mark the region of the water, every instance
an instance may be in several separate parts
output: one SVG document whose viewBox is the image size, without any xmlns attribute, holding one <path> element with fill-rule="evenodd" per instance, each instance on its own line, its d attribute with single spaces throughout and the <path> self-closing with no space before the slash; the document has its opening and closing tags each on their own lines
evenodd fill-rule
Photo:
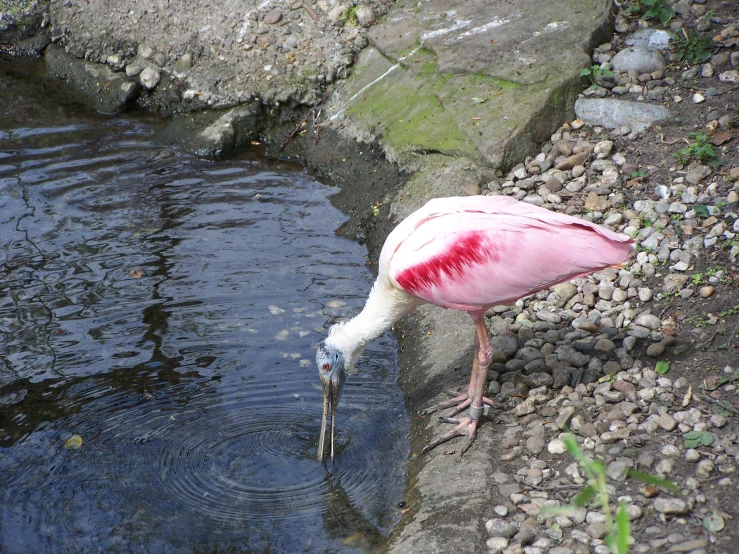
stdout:
<svg viewBox="0 0 739 554">
<path fill-rule="evenodd" d="M 365 552 L 377 549 L 398 520 L 396 504 L 403 499 L 407 422 L 396 380 L 395 346 L 389 335 L 369 346 L 358 375 L 349 378 L 338 414 L 337 460 L 324 465 L 315 460 L 323 402 L 313 359 L 316 345 L 333 317 L 360 309 L 372 281 L 361 246 L 333 234 L 345 217 L 328 202 L 334 190 L 315 181 L 298 166 L 245 156 L 218 162 L 202 160 L 156 143 L 159 123 L 145 117 L 102 118 L 64 100 L 47 101 L 50 83 L 35 74 L 36 66 L 0 65 L 0 552 Z M 83 438 L 80 449 L 65 448 L 65 441 L 75 434 Z"/>
</svg>

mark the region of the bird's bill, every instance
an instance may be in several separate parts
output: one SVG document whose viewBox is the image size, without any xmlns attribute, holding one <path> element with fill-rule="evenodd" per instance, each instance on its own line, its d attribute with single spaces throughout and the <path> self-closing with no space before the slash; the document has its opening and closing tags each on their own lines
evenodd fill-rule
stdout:
<svg viewBox="0 0 739 554">
<path fill-rule="evenodd" d="M 331 417 L 330 456 L 333 461 L 334 455 L 335 415 L 343 387 L 344 380 L 342 371 L 338 378 L 334 379 L 330 376 L 321 375 L 321 379 L 324 399 L 323 404 L 323 413 L 318 451 L 318 460 L 322 462 L 324 460 L 325 446 L 325 441 L 329 412 Z"/>
</svg>

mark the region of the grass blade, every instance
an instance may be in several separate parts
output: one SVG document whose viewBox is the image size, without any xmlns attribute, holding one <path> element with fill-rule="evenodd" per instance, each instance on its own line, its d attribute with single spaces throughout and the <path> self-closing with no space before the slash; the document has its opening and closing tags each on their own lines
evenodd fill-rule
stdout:
<svg viewBox="0 0 739 554">
<path fill-rule="evenodd" d="M 660 478 L 650 474 L 641 472 L 631 469 L 627 470 L 627 478 L 635 478 L 645 483 L 664 488 L 674 493 L 681 494 L 681 489 L 676 485 L 668 480 Z"/>
<path fill-rule="evenodd" d="M 628 554 L 630 531 L 630 522 L 626 506 L 623 502 L 620 502 L 616 517 L 616 530 L 615 543 L 617 554 Z"/>
<path fill-rule="evenodd" d="M 597 491 L 592 485 L 588 485 L 580 491 L 574 498 L 572 501 L 573 506 L 581 507 L 585 506 L 595 495 Z"/>
</svg>

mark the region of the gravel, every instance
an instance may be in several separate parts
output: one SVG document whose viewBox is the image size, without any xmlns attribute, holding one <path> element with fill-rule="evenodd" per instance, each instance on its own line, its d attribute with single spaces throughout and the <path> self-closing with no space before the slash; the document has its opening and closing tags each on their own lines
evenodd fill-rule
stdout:
<svg viewBox="0 0 739 554">
<path fill-rule="evenodd" d="M 596 501 L 562 514 L 550 508 L 567 505 L 587 483 L 587 476 L 567 451 L 565 436 L 570 433 L 586 458 L 603 460 L 612 511 L 621 499 L 632 522 L 633 552 L 731 552 L 734 548 L 721 539 L 725 513 L 708 494 L 718 482 L 734 490 L 739 448 L 731 418 L 736 414 L 717 401 L 739 390 L 733 383 L 736 367 L 728 366 L 695 379 L 672 375 L 664 362 L 689 341 L 696 345 L 716 337 L 721 318 L 699 307 L 725 291 L 725 269 L 718 264 L 709 271 L 697 269 L 704 260 L 724 251 L 737 258 L 739 170 L 719 172 L 705 164 L 664 168 L 642 195 L 629 192 L 639 165 L 628 139 L 637 136 L 627 129 L 608 130 L 576 121 L 563 125 L 534 156 L 482 190 L 481 194 L 502 194 L 593 221 L 635 238 L 639 254 L 623 269 L 610 269 L 563 284 L 487 313 L 499 369 L 488 387 L 498 406 L 508 406 L 506 438 L 500 443 L 499 466 L 512 479 L 495 490 L 495 518 L 485 524 L 492 538 L 505 536 L 505 542 L 488 543 L 489 552 L 571 554 L 577 552 L 610 552 L 604 541 L 608 528 L 602 506 Z M 677 80 L 655 67 L 650 75 L 615 71 L 612 92 L 637 101 L 691 98 Z M 690 302 L 696 315 L 694 331 L 687 338 L 678 332 L 685 323 L 669 306 L 672 299 Z M 632 478 L 633 469 L 672 481 L 683 494 Z M 623 36 L 596 49 L 593 60 L 613 58 Z M 731 127 L 732 118 L 718 112 L 714 118 Z M 616 28 L 634 29 L 627 21 L 618 19 Z M 682 0 L 688 10 L 703 3 Z M 697 67 L 711 73 L 710 62 Z M 706 100 L 709 91 L 696 92 Z M 725 34 L 739 37 L 737 30 Z"/>
</svg>

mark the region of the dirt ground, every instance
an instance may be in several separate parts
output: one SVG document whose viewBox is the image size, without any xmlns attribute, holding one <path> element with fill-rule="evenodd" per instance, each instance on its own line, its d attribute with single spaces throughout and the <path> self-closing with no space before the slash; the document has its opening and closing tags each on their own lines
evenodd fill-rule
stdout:
<svg viewBox="0 0 739 554">
<path fill-rule="evenodd" d="M 739 138 L 736 127 L 739 123 L 739 85 L 719 82 L 716 75 L 704 77 L 699 70 L 696 76 L 688 80 L 680 78 L 692 64 L 669 64 L 665 76 L 674 78 L 678 86 L 683 88 L 683 101 L 669 106 L 673 119 L 652 128 L 635 140 L 614 137 L 615 149 L 628 153 L 627 158 L 633 165 L 623 169 L 631 178 L 626 181 L 624 191 L 629 200 L 658 199 L 654 191 L 657 185 L 669 185 L 674 172 L 683 172 L 695 164 L 679 164 L 679 152 L 690 145 L 690 133 L 702 133 L 720 145 L 712 145 L 718 164 L 713 178 L 705 181 L 703 187 L 712 181 L 718 184 L 718 196 L 725 196 L 736 186 L 737 180 L 730 171 L 739 167 Z M 738 244 L 728 240 L 719 248 L 706 248 L 689 273 L 697 284 L 704 284 L 711 274 L 721 269 L 726 272 L 714 294 L 708 298 L 672 296 L 662 299 L 661 319 L 670 316 L 675 320 L 677 347 L 667 350 L 666 357 L 671 363 L 671 377 L 685 376 L 691 383 L 698 384 L 707 376 L 719 372 L 726 366 L 739 367 L 739 267 L 736 260 L 730 258 L 730 248 Z M 716 20 L 722 21 L 739 18 L 739 3 L 725 2 L 708 2 Z M 714 121 L 715 114 L 732 116 L 734 121 L 732 130 L 724 133 L 708 122 Z M 718 89 L 718 95 L 706 97 L 705 102 L 696 105 L 691 99 L 693 93 L 710 88 Z M 681 218 L 671 217 L 665 224 L 680 236 Z M 687 20 L 686 30 L 694 30 L 697 19 L 693 17 Z M 724 211 L 737 211 L 737 206 L 726 205 Z M 712 30 L 721 30 L 722 24 L 713 24 Z M 739 410 L 739 398 L 732 398 L 734 402 Z"/>
</svg>

